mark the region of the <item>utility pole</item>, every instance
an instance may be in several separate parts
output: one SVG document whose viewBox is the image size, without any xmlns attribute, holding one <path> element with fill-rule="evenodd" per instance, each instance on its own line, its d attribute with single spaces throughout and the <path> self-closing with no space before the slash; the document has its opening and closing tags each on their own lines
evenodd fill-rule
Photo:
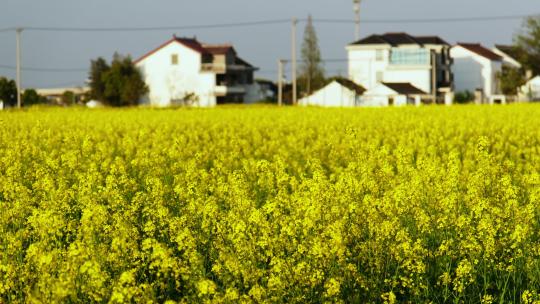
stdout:
<svg viewBox="0 0 540 304">
<path fill-rule="evenodd" d="M 285 60 L 280 59 L 279 61 L 278 59 L 278 105 L 281 106 L 283 105 L 283 73 Z"/>
<path fill-rule="evenodd" d="M 17 107 L 20 109 L 22 105 L 21 96 L 21 43 L 21 34 L 23 30 L 22 28 L 17 28 L 16 31 L 16 53 L 17 51 L 16 58 L 16 71 L 17 93 Z"/>
<path fill-rule="evenodd" d="M 353 0 L 353 5 L 355 16 L 355 39 L 356 41 L 360 40 L 360 8 L 361 0 Z"/>
<path fill-rule="evenodd" d="M 292 36 L 291 34 L 292 42 L 291 52 L 292 58 L 292 87 L 293 85 L 292 92 L 292 101 L 293 105 L 297 105 L 297 60 L 296 55 L 297 57 L 296 50 L 296 35 L 297 31 L 296 29 L 298 21 L 297 18 L 293 18 L 292 21 Z"/>
<path fill-rule="evenodd" d="M 432 90 L 433 100 L 433 104 L 437 104 L 437 59 L 436 54 L 434 50 L 431 50 L 431 54 L 432 74 L 431 76 L 432 80 Z"/>
</svg>

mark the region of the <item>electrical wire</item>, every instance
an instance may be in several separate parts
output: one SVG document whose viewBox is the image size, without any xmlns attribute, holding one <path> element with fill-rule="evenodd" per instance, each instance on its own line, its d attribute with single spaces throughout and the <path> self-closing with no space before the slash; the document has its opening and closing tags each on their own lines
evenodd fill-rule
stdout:
<svg viewBox="0 0 540 304">
<path fill-rule="evenodd" d="M 26 31 L 68 32 L 131 32 L 154 31 L 187 30 L 185 29 L 211 29 L 220 28 L 243 27 L 247 27 L 280 24 L 287 24 L 291 22 L 291 19 L 271 19 L 269 20 L 264 20 L 244 22 L 213 24 L 189 25 L 166 26 L 148 27 L 55 27 L 40 27 L 32 26 L 20 28 Z M 359 22 L 364 24 L 371 23 L 447 23 L 464 22 L 514 20 L 535 16 L 533 13 L 526 15 L 513 15 L 491 16 L 458 17 L 444 18 L 410 19 L 364 19 Z M 316 18 L 312 21 L 320 23 L 349 24 L 356 22 L 351 19 L 338 19 Z M 7 28 L 1 28 L 0 32 L 16 31 L 17 27 L 9 27 Z M 307 22 L 307 19 L 298 19 L 299 22 Z"/>
<path fill-rule="evenodd" d="M 516 20 L 536 16 L 534 15 L 506 15 L 504 16 L 487 16 L 465 17 L 439 18 L 415 19 L 365 19 L 360 21 L 360 23 L 425 23 L 448 23 L 463 22 L 486 21 Z M 348 24 L 355 23 L 355 20 L 345 19 L 314 19 L 313 22 L 326 23 L 344 23 Z"/>
<path fill-rule="evenodd" d="M 162 26 L 156 27 L 114 27 L 102 28 L 80 27 L 24 27 L 23 29 L 27 31 L 41 31 L 64 32 L 130 32 L 153 31 L 167 31 L 174 30 L 197 29 L 229 28 L 236 27 L 246 27 L 268 25 L 290 23 L 290 19 L 275 19 L 273 20 L 265 20 L 248 22 L 228 23 L 217 24 L 195 25 Z"/>
</svg>

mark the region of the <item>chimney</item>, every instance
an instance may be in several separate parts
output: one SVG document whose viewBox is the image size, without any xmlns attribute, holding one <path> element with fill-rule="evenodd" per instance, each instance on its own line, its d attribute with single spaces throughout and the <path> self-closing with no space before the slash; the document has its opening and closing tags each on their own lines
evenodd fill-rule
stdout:
<svg viewBox="0 0 540 304">
<path fill-rule="evenodd" d="M 533 78 L 533 71 L 529 69 L 527 69 L 526 72 L 526 79 L 529 80 Z"/>
</svg>

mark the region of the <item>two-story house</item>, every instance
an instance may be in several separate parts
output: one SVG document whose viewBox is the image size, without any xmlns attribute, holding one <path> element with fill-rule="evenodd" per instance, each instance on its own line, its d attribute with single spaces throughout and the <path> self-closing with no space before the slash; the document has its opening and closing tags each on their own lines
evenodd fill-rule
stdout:
<svg viewBox="0 0 540 304">
<path fill-rule="evenodd" d="M 249 103 L 246 97 L 253 88 L 255 67 L 240 58 L 232 45 L 217 45 L 203 44 L 195 38 L 182 38 L 174 36 L 170 40 L 135 61 L 136 65 L 140 70 L 149 89 L 149 93 L 142 99 L 140 103 L 155 106 L 188 105 L 207 107 L 227 103 Z"/>
<path fill-rule="evenodd" d="M 349 78 L 369 90 L 373 89 L 383 83 L 388 84 L 397 83 L 401 84 L 408 83 L 426 94 L 423 99 L 433 103 L 433 99 L 441 103 L 451 103 L 453 98 L 452 94 L 453 90 L 452 59 L 450 55 L 450 45 L 437 36 L 412 36 L 406 33 L 387 33 L 380 35 L 372 35 L 347 46 L 348 58 Z"/>
</svg>

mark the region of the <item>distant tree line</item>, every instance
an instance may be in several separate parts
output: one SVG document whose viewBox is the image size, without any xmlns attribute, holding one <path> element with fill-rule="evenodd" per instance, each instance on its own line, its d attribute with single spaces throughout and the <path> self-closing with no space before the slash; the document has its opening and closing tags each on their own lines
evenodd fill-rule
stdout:
<svg viewBox="0 0 540 304">
<path fill-rule="evenodd" d="M 5 105 L 13 107 L 17 105 L 17 86 L 15 81 L 8 79 L 4 77 L 0 77 L 0 99 Z M 29 106 L 41 104 L 47 104 L 48 100 L 47 98 L 38 94 L 36 90 L 32 89 L 25 89 L 21 96 L 22 106 Z"/>
</svg>

